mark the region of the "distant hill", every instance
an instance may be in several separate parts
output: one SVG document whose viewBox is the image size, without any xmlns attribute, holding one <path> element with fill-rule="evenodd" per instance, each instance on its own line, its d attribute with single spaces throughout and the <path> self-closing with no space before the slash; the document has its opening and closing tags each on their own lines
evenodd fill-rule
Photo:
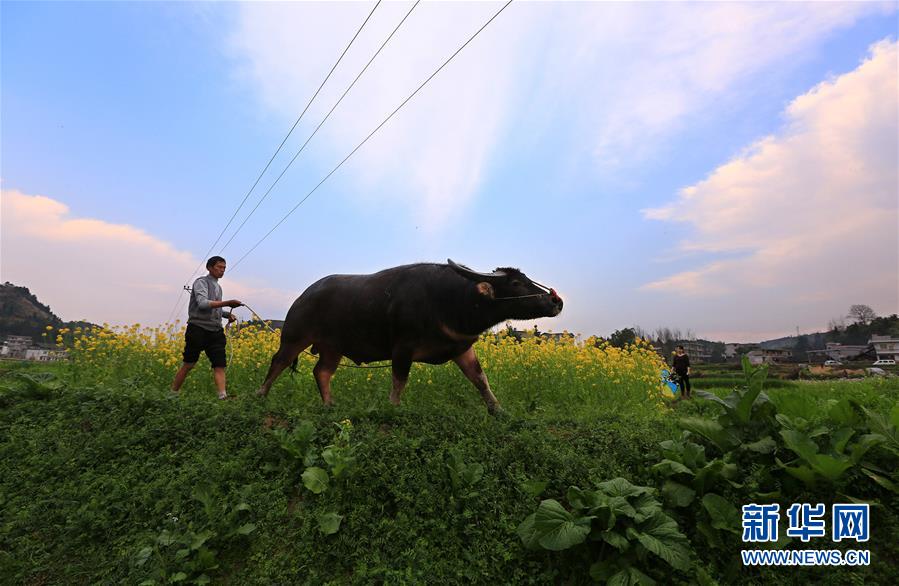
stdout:
<svg viewBox="0 0 899 586">
<path fill-rule="evenodd" d="M 865 324 L 859 323 L 854 323 L 844 327 L 841 327 L 828 333 L 828 341 L 838 342 L 844 344 L 866 344 L 872 335 L 882 335 L 899 336 L 899 315 L 894 314 L 887 316 L 877 317 Z"/>
<path fill-rule="evenodd" d="M 899 316 L 893 314 L 888 316 L 877 317 L 867 323 L 855 323 L 833 330 L 802 335 L 785 337 L 761 342 L 760 347 L 767 349 L 791 349 L 806 350 L 823 349 L 829 341 L 850 345 L 862 345 L 867 344 L 872 335 L 884 335 L 899 336 Z"/>
<path fill-rule="evenodd" d="M 9 335 L 21 335 L 30 336 L 37 342 L 48 325 L 58 328 L 67 327 L 89 327 L 93 325 L 87 322 L 66 322 L 54 314 L 50 308 L 39 301 L 29 289 L 7 282 L 0 285 L 0 338 Z"/>
<path fill-rule="evenodd" d="M 808 349 L 824 348 L 828 337 L 828 333 L 816 332 L 817 333 L 805 334 L 801 336 L 791 336 L 760 342 L 759 346 L 764 349 L 791 349 L 796 347 L 799 342 L 800 337 L 805 339 Z"/>
</svg>

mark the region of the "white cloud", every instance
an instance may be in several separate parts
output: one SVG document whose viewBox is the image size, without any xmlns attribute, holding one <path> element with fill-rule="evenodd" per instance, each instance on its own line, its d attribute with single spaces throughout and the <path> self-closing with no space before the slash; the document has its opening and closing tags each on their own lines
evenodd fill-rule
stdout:
<svg viewBox="0 0 899 586">
<path fill-rule="evenodd" d="M 400 203 L 415 199 L 412 215 L 426 228 L 435 228 L 467 202 L 480 184 L 484 167 L 495 147 L 504 121 L 503 111 L 512 98 L 510 61 L 523 33 L 503 24 L 504 14 L 461 53 L 361 149 L 341 172 L 352 172 L 365 194 L 376 184 L 381 192 L 393 193 Z M 244 63 L 240 76 L 257 87 L 265 104 L 293 122 L 373 5 L 354 3 L 277 3 L 242 5 L 238 27 L 231 39 L 232 49 Z M 361 141 L 501 6 L 494 3 L 461 5 L 421 3 L 310 144 L 304 156 L 320 156 L 326 169 L 335 165 Z M 411 3 L 382 3 L 296 131 L 291 157 L 410 7 Z M 328 155 L 320 155 L 323 145 Z"/>
<path fill-rule="evenodd" d="M 868 13 L 895 9 L 888 4 L 860 3 L 630 3 L 571 4 L 562 12 L 558 32 L 546 38 L 556 59 L 548 68 L 559 71 L 551 91 L 580 98 L 567 106 L 580 114 L 578 121 L 602 171 L 632 168 L 654 153 L 677 133 L 729 103 L 738 102 L 771 83 L 772 75 L 792 70 L 814 54 L 817 46 L 838 28 L 848 26 Z"/>
<path fill-rule="evenodd" d="M 14 190 L 2 190 L 2 280 L 26 286 L 64 320 L 86 319 L 93 322 L 158 324 L 164 322 L 171 311 L 178 293 L 172 284 L 181 282 L 199 263 L 198 259 L 133 226 L 109 223 L 96 219 L 72 217 L 68 206 L 50 197 L 24 194 Z M 276 311 L 274 315 L 266 313 L 265 317 L 283 316 L 293 297 L 284 292 L 229 280 L 226 275 L 222 285 L 226 295 L 251 303 L 257 311 Z M 177 316 L 184 322 L 186 309 Z"/>
<path fill-rule="evenodd" d="M 746 99 L 742 92 L 764 85 L 771 70 L 790 71 L 834 31 L 871 12 L 895 10 L 895 5 L 868 3 L 636 3 L 595 3 L 514 3 L 341 170 L 357 180 L 360 193 L 392 194 L 393 203 L 408 204 L 408 214 L 428 229 L 449 227 L 476 194 L 502 144 L 501 136 L 512 128 L 532 128 L 534 142 L 562 132 L 571 158 L 587 156 L 600 171 L 633 168 L 695 119 L 730 99 Z M 243 4 L 228 45 L 240 64 L 240 78 L 257 88 L 264 104 L 292 122 L 372 6 L 352 3 Z M 327 147 L 326 165 L 334 165 L 498 8 L 500 3 L 422 3 L 372 66 L 309 148 L 313 153 Z M 381 6 L 309 113 L 298 135 L 304 138 L 412 3 L 386 3 Z"/>
<path fill-rule="evenodd" d="M 896 163 L 899 158 L 897 43 L 884 40 L 871 48 L 870 55 L 856 70 L 824 82 L 793 101 L 786 109 L 784 126 L 777 134 L 761 139 L 731 161 L 714 170 L 705 180 L 681 190 L 678 199 L 665 207 L 643 211 L 648 219 L 685 223 L 692 231 L 680 248 L 701 253 L 731 253 L 731 258 L 715 261 L 644 285 L 645 290 L 679 293 L 689 297 L 727 297 L 734 307 L 757 308 L 749 313 L 766 315 L 759 322 L 788 320 L 799 306 L 813 305 L 839 316 L 853 303 L 866 303 L 883 313 L 899 310 L 899 240 L 899 184 Z"/>
</svg>

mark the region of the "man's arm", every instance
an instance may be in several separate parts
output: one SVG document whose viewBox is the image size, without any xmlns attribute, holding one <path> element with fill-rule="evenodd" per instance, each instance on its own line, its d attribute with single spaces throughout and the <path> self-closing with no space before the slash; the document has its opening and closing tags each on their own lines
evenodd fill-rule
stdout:
<svg viewBox="0 0 899 586">
<path fill-rule="evenodd" d="M 212 308 L 227 307 L 235 308 L 243 306 L 242 302 L 236 299 L 230 299 L 232 300 L 218 301 L 209 301 L 208 307 Z"/>
<path fill-rule="evenodd" d="M 223 307 L 230 307 L 235 308 L 243 305 L 241 301 L 235 299 L 220 301 L 211 300 L 208 298 L 207 289 L 204 281 L 202 284 L 199 278 L 194 284 L 192 291 L 195 298 L 200 309 L 211 309 Z M 197 286 L 199 282 L 200 286 Z"/>
</svg>

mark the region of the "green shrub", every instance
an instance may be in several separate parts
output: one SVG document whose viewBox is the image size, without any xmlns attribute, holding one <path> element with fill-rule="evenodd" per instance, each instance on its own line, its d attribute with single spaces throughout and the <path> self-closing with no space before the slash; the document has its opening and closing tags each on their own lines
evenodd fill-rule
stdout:
<svg viewBox="0 0 899 586">
<path fill-rule="evenodd" d="M 569 488 L 567 498 L 573 512 L 567 511 L 557 500 L 549 499 L 541 502 L 536 512 L 531 514 L 518 526 L 517 533 L 526 547 L 560 551 L 584 544 L 590 551 L 590 558 L 594 560 L 589 569 L 590 576 L 595 580 L 611 584 L 654 584 L 655 580 L 648 575 L 666 576 L 665 565 L 684 572 L 691 567 L 691 552 L 686 537 L 680 532 L 675 521 L 663 512 L 652 488 L 633 485 L 622 477 L 597 484 L 595 490 L 583 490 L 574 486 Z"/>
</svg>

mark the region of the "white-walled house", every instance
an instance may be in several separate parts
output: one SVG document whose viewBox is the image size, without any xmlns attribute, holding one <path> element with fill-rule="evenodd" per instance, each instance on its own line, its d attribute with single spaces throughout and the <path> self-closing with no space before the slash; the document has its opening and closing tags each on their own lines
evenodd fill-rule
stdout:
<svg viewBox="0 0 899 586">
<path fill-rule="evenodd" d="M 28 348 L 25 353 L 25 359 L 32 361 L 49 361 L 49 350 L 44 348 Z"/>
<path fill-rule="evenodd" d="M 29 336 L 8 335 L 4 341 L 0 352 L 0 356 L 7 359 L 13 359 L 33 361 L 50 361 L 65 360 L 67 357 L 67 351 L 63 348 L 59 348 L 53 345 L 43 344 L 34 344 L 33 339 Z"/>
<path fill-rule="evenodd" d="M 3 345 L 4 350 L 3 357 L 24 359 L 28 348 L 32 347 L 33 342 L 31 336 L 7 335 Z"/>
<path fill-rule="evenodd" d="M 895 337 L 884 335 L 872 335 L 869 344 L 873 346 L 878 360 L 885 359 L 890 359 L 899 361 L 899 337 Z"/>
<path fill-rule="evenodd" d="M 746 356 L 752 365 L 769 364 L 778 364 L 788 362 L 792 359 L 792 351 L 787 349 L 758 349 L 747 352 Z"/>
<path fill-rule="evenodd" d="M 829 360 L 835 360 L 841 362 L 863 360 L 869 349 L 869 345 L 846 345 L 835 342 L 828 342 L 825 349 L 819 350 L 808 350 L 807 354 L 810 362 L 815 363 L 820 363 Z"/>
<path fill-rule="evenodd" d="M 33 347 L 26 350 L 25 359 L 32 361 L 55 361 L 67 359 L 67 351 L 64 349 L 52 347 Z"/>
</svg>

